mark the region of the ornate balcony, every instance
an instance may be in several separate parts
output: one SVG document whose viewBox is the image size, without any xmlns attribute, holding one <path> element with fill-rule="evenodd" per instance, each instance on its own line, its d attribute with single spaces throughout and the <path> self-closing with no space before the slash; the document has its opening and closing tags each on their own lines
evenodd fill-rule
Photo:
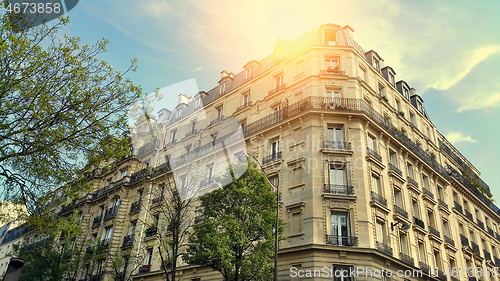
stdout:
<svg viewBox="0 0 500 281">
<path fill-rule="evenodd" d="M 495 237 L 495 233 L 494 233 L 493 229 L 488 226 L 487 225 L 487 230 L 490 235 L 494 237 Z"/>
<path fill-rule="evenodd" d="M 402 208 L 396 205 L 394 205 L 394 210 L 396 214 L 400 215 L 405 218 L 408 219 L 408 212 L 406 211 Z"/>
<path fill-rule="evenodd" d="M 476 221 L 478 226 L 482 229 L 485 230 L 485 228 L 484 224 L 481 220 L 477 219 L 477 221 Z"/>
<path fill-rule="evenodd" d="M 328 184 L 324 184 L 324 193 L 339 195 L 352 195 L 354 194 L 354 190 L 353 186 L 345 185 Z"/>
<path fill-rule="evenodd" d="M 286 84 L 281 84 L 283 85 L 276 85 L 276 87 L 272 90 L 269 92 L 269 96 L 270 95 L 274 94 L 280 91 L 285 89 L 286 88 Z"/>
<path fill-rule="evenodd" d="M 474 221 L 473 219 L 473 215 L 466 209 L 464 211 L 467 218 L 473 222 Z"/>
<path fill-rule="evenodd" d="M 487 250 L 483 249 L 483 251 L 484 257 L 486 261 L 492 261 L 491 255 Z"/>
<path fill-rule="evenodd" d="M 373 150 L 369 148 L 367 148 L 367 153 L 370 157 L 371 156 L 380 162 L 382 162 L 382 157 L 378 153 Z"/>
<path fill-rule="evenodd" d="M 463 213 L 463 209 L 462 207 L 458 202 L 454 201 L 454 207 L 458 212 Z"/>
<path fill-rule="evenodd" d="M 376 242 L 377 248 L 377 250 L 387 255 L 392 256 L 393 254 L 393 249 L 389 246 L 381 242 Z"/>
<path fill-rule="evenodd" d="M 423 190 L 425 195 L 432 199 L 434 199 L 434 194 L 432 194 L 432 192 L 426 188 L 424 186 Z"/>
<path fill-rule="evenodd" d="M 428 225 L 429 233 L 431 234 L 439 238 L 440 238 L 440 232 L 433 227 L 429 226 Z"/>
<path fill-rule="evenodd" d="M 443 200 L 439 199 L 438 198 L 438 202 L 439 206 L 441 206 L 447 210 L 448 210 L 448 206 Z"/>
<path fill-rule="evenodd" d="M 358 243 L 358 239 L 357 237 L 349 236 L 341 236 L 325 235 L 325 243 L 331 245 L 337 246 L 352 247 L 356 247 Z"/>
<path fill-rule="evenodd" d="M 141 200 L 139 200 L 131 204 L 130 214 L 136 213 L 140 212 L 141 206 Z"/>
<path fill-rule="evenodd" d="M 475 254 L 480 255 L 480 251 L 479 247 L 475 242 L 471 241 L 470 241 L 472 248 L 472 249 Z"/>
<path fill-rule="evenodd" d="M 405 253 L 400 253 L 401 261 L 406 264 L 413 267 L 414 265 L 414 259 L 408 255 L 404 254 Z"/>
<path fill-rule="evenodd" d="M 463 247 L 469 247 L 469 243 L 468 238 L 461 234 L 460 233 L 461 243 Z"/>
<path fill-rule="evenodd" d="M 420 269 L 425 272 L 429 272 L 431 268 L 430 267 L 430 266 L 425 263 L 420 261 L 419 264 Z"/>
<path fill-rule="evenodd" d="M 418 183 L 412 178 L 408 176 L 407 178 L 408 182 L 408 183 L 412 185 L 418 189 L 419 187 Z"/>
<path fill-rule="evenodd" d="M 276 153 L 265 157 L 263 158 L 262 163 L 264 165 L 280 160 L 281 160 L 282 154 L 282 152 L 280 151 Z"/>
<path fill-rule="evenodd" d="M 371 194 L 372 199 L 373 201 L 382 205 L 386 207 L 387 207 L 387 199 L 376 193 L 372 191 Z"/>
<path fill-rule="evenodd" d="M 124 240 L 122 246 L 123 247 L 128 247 L 133 245 L 135 235 L 133 234 L 131 234 L 126 236 L 125 235 Z"/>
<path fill-rule="evenodd" d="M 352 147 L 350 142 L 333 141 L 325 140 L 323 142 L 323 147 L 324 149 L 337 150 L 352 150 Z"/>
<path fill-rule="evenodd" d="M 445 243 L 446 243 L 454 247 L 455 247 L 455 243 L 453 239 L 445 235 L 444 237 L 445 239 Z"/>
<path fill-rule="evenodd" d="M 402 177 L 402 173 L 400 169 L 394 165 L 390 163 L 389 164 L 389 170 L 394 172 L 400 176 L 401 177 Z"/>
<path fill-rule="evenodd" d="M 104 220 L 108 220 L 116 217 L 118 209 L 119 206 L 117 205 L 106 210 L 104 218 Z"/>
</svg>

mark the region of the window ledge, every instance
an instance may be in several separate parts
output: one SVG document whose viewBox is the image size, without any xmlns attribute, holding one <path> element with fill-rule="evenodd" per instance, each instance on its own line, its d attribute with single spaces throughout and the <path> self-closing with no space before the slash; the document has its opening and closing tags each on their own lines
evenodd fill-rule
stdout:
<svg viewBox="0 0 500 281">
<path fill-rule="evenodd" d="M 302 237 L 302 239 L 304 239 L 305 233 L 301 232 L 301 233 L 292 234 L 287 236 L 287 238 L 290 238 L 288 239 L 295 237 Z"/>
</svg>

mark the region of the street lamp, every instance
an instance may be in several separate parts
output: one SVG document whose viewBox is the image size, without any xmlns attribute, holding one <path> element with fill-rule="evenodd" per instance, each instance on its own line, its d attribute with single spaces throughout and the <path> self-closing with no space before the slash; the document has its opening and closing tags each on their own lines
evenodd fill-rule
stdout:
<svg viewBox="0 0 500 281">
<path fill-rule="evenodd" d="M 274 281 L 277 281 L 278 263 L 278 247 L 279 233 L 278 229 L 279 225 L 279 188 L 278 190 L 279 184 L 279 176 L 277 185 L 274 184 L 270 181 L 268 176 L 261 164 L 257 159 L 257 158 L 252 155 L 249 155 L 243 152 L 239 152 L 241 153 L 238 153 L 237 157 L 239 161 L 244 162 L 248 161 L 249 156 L 255 160 L 263 172 L 267 181 L 276 191 L 276 201 L 277 205 L 276 210 L 276 214 L 275 237 L 275 249 L 274 272 Z"/>
<path fill-rule="evenodd" d="M 398 221 L 395 223 L 391 223 L 391 231 L 394 231 L 394 227 L 400 223 L 402 223 L 401 230 L 405 231 L 409 229 L 410 227 L 410 225 L 409 224 L 402 221 Z"/>
</svg>

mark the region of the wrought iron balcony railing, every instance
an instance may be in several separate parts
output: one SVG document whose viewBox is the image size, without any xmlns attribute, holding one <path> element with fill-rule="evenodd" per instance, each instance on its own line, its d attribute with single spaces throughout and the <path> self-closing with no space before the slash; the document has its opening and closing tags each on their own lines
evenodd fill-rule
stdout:
<svg viewBox="0 0 500 281">
<path fill-rule="evenodd" d="M 329 69 L 327 70 L 320 70 L 320 74 L 323 75 L 347 75 L 344 73 L 346 72 L 341 70 L 335 69 Z"/>
<path fill-rule="evenodd" d="M 393 249 L 389 246 L 381 242 L 376 241 L 377 249 L 377 250 L 381 252 L 390 256 L 394 255 L 393 254 Z"/>
<path fill-rule="evenodd" d="M 236 111 L 239 111 L 247 107 L 250 107 L 252 105 L 252 101 L 248 101 L 250 102 L 247 102 L 237 108 Z"/>
<path fill-rule="evenodd" d="M 132 203 L 131 205 L 130 214 L 140 212 L 141 204 L 141 200 L 139 200 L 137 201 Z"/>
<path fill-rule="evenodd" d="M 425 195 L 433 199 L 434 199 L 434 194 L 432 194 L 432 192 L 426 188 L 424 186 L 423 190 Z"/>
<path fill-rule="evenodd" d="M 485 230 L 485 228 L 484 224 L 481 220 L 477 219 L 477 221 L 476 221 L 478 226 L 482 229 Z"/>
<path fill-rule="evenodd" d="M 473 218 L 472 212 L 471 214 L 467 209 L 464 209 L 465 214 L 468 219 L 472 221 L 474 221 Z"/>
<path fill-rule="evenodd" d="M 458 202 L 454 201 L 454 208 L 461 213 L 463 213 L 463 209 L 462 207 Z"/>
<path fill-rule="evenodd" d="M 420 260 L 419 265 L 420 269 L 425 272 L 429 272 L 430 270 L 430 266 L 425 263 L 421 261 Z"/>
<path fill-rule="evenodd" d="M 491 229 L 488 225 L 487 228 L 488 233 L 492 236 L 495 237 L 495 233 L 492 228 Z"/>
<path fill-rule="evenodd" d="M 480 255 L 480 250 L 478 244 L 474 243 L 476 242 L 470 241 L 472 248 L 473 252 L 478 255 Z"/>
<path fill-rule="evenodd" d="M 461 243 L 463 247 L 469 247 L 469 242 L 468 238 L 461 234 L 460 235 Z"/>
<path fill-rule="evenodd" d="M 414 186 L 418 189 L 419 187 L 418 183 L 412 178 L 409 176 L 407 178 L 409 184 L 413 185 Z"/>
<path fill-rule="evenodd" d="M 282 154 L 282 152 L 280 151 L 276 153 L 268 156 L 264 157 L 262 161 L 262 164 L 265 165 L 272 162 L 276 161 L 281 160 Z"/>
<path fill-rule="evenodd" d="M 402 177 L 402 173 L 400 169 L 391 163 L 389 163 L 389 170 L 394 172 L 400 176 Z"/>
<path fill-rule="evenodd" d="M 440 232 L 438 230 L 431 226 L 428 226 L 428 227 L 430 234 L 434 235 L 435 236 L 440 238 Z"/>
<path fill-rule="evenodd" d="M 150 228 L 145 231 L 145 237 L 149 237 L 153 236 L 157 234 L 157 227 L 152 227 L 154 228 Z"/>
<path fill-rule="evenodd" d="M 104 218 L 104 220 L 108 220 L 116 217 L 118 209 L 119 206 L 117 205 L 114 206 L 106 210 Z"/>
<path fill-rule="evenodd" d="M 134 242 L 134 239 L 135 235 L 134 234 L 130 234 L 130 235 L 125 236 L 123 242 L 122 247 L 127 247 L 132 246 Z"/>
<path fill-rule="evenodd" d="M 414 259 L 408 255 L 401 252 L 400 254 L 401 260 L 404 263 L 410 266 L 414 266 Z"/>
<path fill-rule="evenodd" d="M 96 227 L 100 226 L 102 219 L 103 216 L 101 215 L 99 216 L 94 218 L 93 221 L 92 227 Z"/>
<path fill-rule="evenodd" d="M 408 219 L 408 212 L 402 208 L 396 205 L 394 205 L 394 209 L 395 213 L 396 213 L 407 219 Z"/>
<path fill-rule="evenodd" d="M 286 88 L 286 84 L 282 84 L 280 85 L 276 85 L 274 89 L 269 92 L 269 95 L 271 95 L 282 90 Z"/>
<path fill-rule="evenodd" d="M 381 155 L 380 155 L 375 151 L 369 148 L 367 148 L 367 154 L 378 160 L 380 162 L 382 162 L 382 158 Z"/>
<path fill-rule="evenodd" d="M 352 150 L 352 147 L 350 142 L 333 141 L 325 140 L 323 142 L 323 148 L 327 149 L 336 150 Z"/>
<path fill-rule="evenodd" d="M 491 255 L 487 250 L 483 249 L 483 251 L 484 257 L 486 261 L 492 261 Z"/>
<path fill-rule="evenodd" d="M 386 207 L 387 207 L 387 199 L 382 196 L 378 194 L 373 191 L 371 193 L 372 200 Z"/>
<path fill-rule="evenodd" d="M 444 200 L 438 199 L 438 204 L 446 209 L 448 209 L 448 205 L 443 201 Z"/>
<path fill-rule="evenodd" d="M 445 235 L 444 237 L 445 239 L 445 243 L 446 243 L 454 247 L 455 245 L 455 243 L 453 239 Z"/>
<path fill-rule="evenodd" d="M 352 247 L 356 247 L 358 244 L 358 238 L 353 236 L 339 236 L 329 235 L 325 235 L 325 243 L 331 245 L 337 246 Z"/>
<path fill-rule="evenodd" d="M 324 193 L 334 194 L 339 195 L 353 195 L 354 193 L 354 187 L 352 186 L 346 185 L 328 184 L 324 184 Z"/>
<path fill-rule="evenodd" d="M 143 266 L 139 268 L 139 274 L 146 273 L 147 273 L 151 271 L 151 266 L 149 265 L 143 265 Z"/>
<path fill-rule="evenodd" d="M 495 234 L 495 238 L 499 241 L 500 241 L 500 234 L 496 233 Z"/>
<path fill-rule="evenodd" d="M 496 257 L 494 257 L 494 262 L 497 267 L 500 266 L 500 259 Z"/>
</svg>

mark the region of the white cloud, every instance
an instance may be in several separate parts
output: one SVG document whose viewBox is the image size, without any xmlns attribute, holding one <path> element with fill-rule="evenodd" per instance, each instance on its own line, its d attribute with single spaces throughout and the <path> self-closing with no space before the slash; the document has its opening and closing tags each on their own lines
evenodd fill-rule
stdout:
<svg viewBox="0 0 500 281">
<path fill-rule="evenodd" d="M 204 68 L 200 66 L 200 67 L 195 68 L 193 71 L 196 72 L 203 70 Z"/>
<path fill-rule="evenodd" d="M 478 94 L 469 98 L 469 99 L 463 101 L 464 105 L 460 106 L 457 111 L 460 112 L 470 110 L 486 110 L 500 105 L 500 93 L 495 93 L 497 94 Z"/>
<path fill-rule="evenodd" d="M 474 143 L 478 142 L 478 141 L 472 138 L 471 135 L 467 135 L 467 136 L 461 131 L 457 131 L 453 132 L 454 131 L 450 132 L 445 136 L 447 140 L 454 144 L 462 143 L 465 142 Z"/>
</svg>

